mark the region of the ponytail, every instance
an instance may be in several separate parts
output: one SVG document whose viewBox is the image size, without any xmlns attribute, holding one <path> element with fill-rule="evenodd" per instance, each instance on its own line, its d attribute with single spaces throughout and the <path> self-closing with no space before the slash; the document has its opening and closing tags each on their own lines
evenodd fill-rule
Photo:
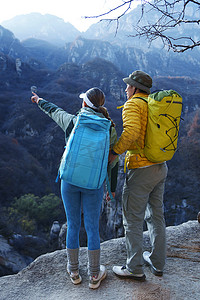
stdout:
<svg viewBox="0 0 200 300">
<path fill-rule="evenodd" d="M 114 127 L 116 126 L 112 119 L 110 117 L 108 111 L 105 107 L 101 106 L 100 106 L 97 108 L 98 112 L 102 113 L 105 117 L 106 118 L 111 121 L 111 126 Z"/>
<path fill-rule="evenodd" d="M 89 100 L 95 107 L 90 107 L 94 110 L 103 114 L 107 119 L 111 121 L 111 126 L 115 127 L 115 123 L 113 121 L 110 117 L 108 112 L 106 108 L 104 107 L 103 106 L 105 102 L 105 96 L 102 90 L 96 87 L 89 89 L 86 93 L 86 95 Z"/>
</svg>

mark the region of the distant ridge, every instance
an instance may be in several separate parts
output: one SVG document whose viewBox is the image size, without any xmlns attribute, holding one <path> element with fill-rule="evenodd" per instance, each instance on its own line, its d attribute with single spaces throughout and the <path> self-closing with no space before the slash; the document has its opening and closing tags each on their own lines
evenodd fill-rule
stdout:
<svg viewBox="0 0 200 300">
<path fill-rule="evenodd" d="M 2 22 L 2 26 L 9 30 L 13 32 L 16 37 L 21 41 L 30 38 L 32 38 L 44 40 L 57 46 L 63 46 L 67 42 L 73 41 L 76 37 L 80 35 L 80 31 L 76 29 L 73 25 L 68 22 L 65 22 L 63 19 L 53 15 L 47 14 L 43 15 L 39 13 L 32 13 L 24 15 L 19 15 L 9 20 Z"/>
</svg>

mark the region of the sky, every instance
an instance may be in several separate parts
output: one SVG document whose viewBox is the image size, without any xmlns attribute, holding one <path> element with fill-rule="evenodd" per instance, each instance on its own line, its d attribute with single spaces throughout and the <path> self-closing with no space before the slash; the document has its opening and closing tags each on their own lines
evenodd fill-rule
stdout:
<svg viewBox="0 0 200 300">
<path fill-rule="evenodd" d="M 9 20 L 18 15 L 28 14 L 33 12 L 37 12 L 43 14 L 51 14 L 61 18 L 66 22 L 68 22 L 75 26 L 79 31 L 84 31 L 93 23 L 99 22 L 97 19 L 85 19 L 84 16 L 90 16 L 97 15 L 106 11 L 108 11 L 116 5 L 121 4 L 123 0 L 53 0 L 55 1 L 49 0 L 5 0 L 3 5 L 1 6 L 0 15 L 0 24 L 4 21 Z"/>
</svg>

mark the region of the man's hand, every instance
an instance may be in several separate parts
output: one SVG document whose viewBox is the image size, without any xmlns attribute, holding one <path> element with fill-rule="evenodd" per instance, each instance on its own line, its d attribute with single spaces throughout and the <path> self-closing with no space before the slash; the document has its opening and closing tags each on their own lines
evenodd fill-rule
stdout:
<svg viewBox="0 0 200 300">
<path fill-rule="evenodd" d="M 110 149 L 108 159 L 108 163 L 110 164 L 116 159 L 117 155 L 114 155 L 111 151 Z"/>
</svg>

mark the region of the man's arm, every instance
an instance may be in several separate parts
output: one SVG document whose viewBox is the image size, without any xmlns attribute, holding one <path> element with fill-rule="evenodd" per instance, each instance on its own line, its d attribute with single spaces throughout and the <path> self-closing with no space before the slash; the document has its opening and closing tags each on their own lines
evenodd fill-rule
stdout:
<svg viewBox="0 0 200 300">
<path fill-rule="evenodd" d="M 137 140 L 140 134 L 141 128 L 141 121 L 140 106 L 135 102 L 137 101 L 129 101 L 125 104 L 122 115 L 123 123 L 123 131 L 117 143 L 114 145 L 113 150 L 114 152 L 112 152 L 113 156 L 115 151 L 116 154 L 121 154 L 128 150 L 133 143 Z"/>
</svg>

